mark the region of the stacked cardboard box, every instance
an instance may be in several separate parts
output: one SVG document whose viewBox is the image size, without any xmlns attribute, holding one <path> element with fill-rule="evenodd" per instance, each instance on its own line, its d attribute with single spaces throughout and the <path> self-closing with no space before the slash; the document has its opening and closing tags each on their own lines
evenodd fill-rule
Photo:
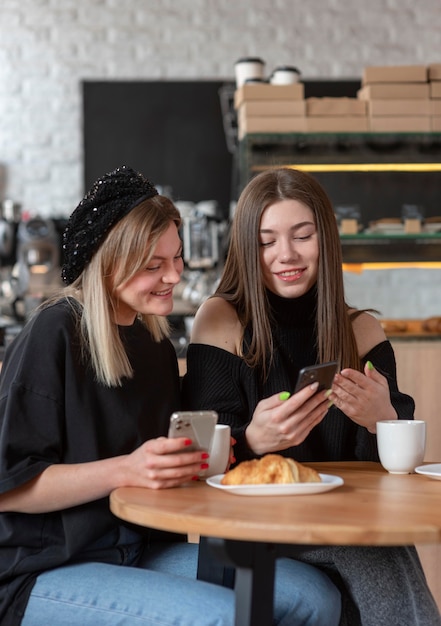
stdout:
<svg viewBox="0 0 441 626">
<path fill-rule="evenodd" d="M 307 132 L 364 132 L 368 131 L 367 107 L 365 102 L 356 98 L 340 97 L 312 97 L 306 99 Z"/>
<path fill-rule="evenodd" d="M 239 139 L 250 133 L 275 133 L 306 132 L 304 88 L 303 82 L 288 85 L 257 84 L 246 84 L 235 91 L 235 107 L 237 111 Z"/>
<path fill-rule="evenodd" d="M 431 104 L 431 130 L 435 132 L 441 132 L 441 63 L 439 64 L 435 64 L 429 65 L 428 74 L 430 88 Z"/>
<path fill-rule="evenodd" d="M 364 100 L 367 104 L 369 127 L 372 132 L 426 132 L 431 130 L 431 115 L 430 92 L 428 80 L 428 67 L 423 65 L 401 66 L 369 66 L 364 69 L 362 80 L 362 86 L 357 95 L 359 99 Z"/>
<path fill-rule="evenodd" d="M 238 118 L 239 139 L 250 133 L 329 133 L 376 132 L 441 132 L 441 63 L 429 65 L 369 66 L 363 70 L 362 84 L 356 98 L 340 97 L 304 98 L 304 84 L 300 82 L 288 85 L 277 85 L 266 83 L 246 84 L 235 91 L 235 102 Z"/>
</svg>

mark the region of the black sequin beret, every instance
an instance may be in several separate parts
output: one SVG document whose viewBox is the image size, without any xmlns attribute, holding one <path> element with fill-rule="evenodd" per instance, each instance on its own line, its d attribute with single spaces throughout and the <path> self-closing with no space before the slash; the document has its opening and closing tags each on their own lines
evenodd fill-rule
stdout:
<svg viewBox="0 0 441 626">
<path fill-rule="evenodd" d="M 64 283 L 68 285 L 75 281 L 80 275 L 102 243 L 112 227 L 142 201 L 158 194 L 156 188 L 141 174 L 126 166 L 122 166 L 98 179 L 71 215 L 63 234 L 63 263 L 61 275 Z"/>
</svg>

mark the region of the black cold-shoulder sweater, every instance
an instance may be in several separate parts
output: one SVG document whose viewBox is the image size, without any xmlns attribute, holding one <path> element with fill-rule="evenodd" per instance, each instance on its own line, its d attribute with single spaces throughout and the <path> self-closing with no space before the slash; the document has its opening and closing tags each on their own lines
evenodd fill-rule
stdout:
<svg viewBox="0 0 441 626">
<path fill-rule="evenodd" d="M 261 384 L 259 372 L 248 367 L 243 359 L 226 351 L 212 346 L 197 344 L 189 345 L 187 360 L 187 374 L 184 379 L 183 389 L 186 408 L 217 410 L 220 422 L 231 424 L 233 436 L 238 440 L 234 450 L 237 462 L 256 456 L 247 446 L 244 434 L 259 400 L 281 391 L 292 391 L 299 368 L 317 362 L 314 324 L 316 300 L 315 289 L 300 298 L 284 299 L 268 293 L 273 315 L 273 331 L 276 345 L 273 364 L 267 382 Z M 413 624 L 420 626 L 441 624 L 437 606 L 427 586 L 416 550 L 412 547 L 331 546 L 320 548 L 301 546 L 295 558 L 323 568 L 338 586 L 342 594 L 342 611 L 341 626 L 377 626 L 381 624 Z M 319 425 L 315 427 L 304 442 L 281 453 L 302 462 L 325 461 L 366 460 L 378 461 L 376 436 L 356 424 L 333 406 Z M 413 419 L 414 403 L 411 397 L 401 393 L 397 387 L 395 358 L 391 344 L 384 340 L 363 357 L 363 362 L 369 361 L 388 378 L 392 404 L 400 418 Z M 392 594 L 389 588 L 392 580 L 396 584 Z M 244 345 L 250 336 L 247 328 Z"/>
<path fill-rule="evenodd" d="M 187 373 L 183 382 L 183 402 L 186 409 L 213 409 L 219 413 L 219 422 L 229 424 L 236 439 L 235 455 L 238 462 L 257 456 L 247 446 L 244 434 L 259 400 L 282 391 L 292 391 L 300 367 L 317 363 L 315 324 L 316 290 L 313 289 L 302 297 L 294 299 L 282 298 L 268 292 L 273 320 L 272 324 L 275 342 L 274 358 L 267 380 L 263 383 L 258 369 L 252 369 L 239 357 L 219 348 L 203 344 L 190 344 L 187 355 Z M 322 422 L 314 428 L 303 443 L 280 452 L 301 462 L 361 460 L 378 461 L 376 437 L 365 428 L 356 424 L 335 407 L 331 407 Z M 369 359 L 381 373 L 387 376 L 391 395 L 391 401 L 401 419 L 413 419 L 414 402 L 411 397 L 400 392 L 397 385 L 395 356 L 389 340 L 380 343 L 362 358 L 365 363 Z M 246 330 L 244 342 L 249 336 L 249 329 Z"/>
</svg>

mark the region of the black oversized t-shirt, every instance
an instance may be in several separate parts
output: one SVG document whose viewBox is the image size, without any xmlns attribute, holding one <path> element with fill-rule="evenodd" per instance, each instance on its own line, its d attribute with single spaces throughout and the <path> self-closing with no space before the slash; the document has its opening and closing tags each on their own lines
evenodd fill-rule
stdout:
<svg viewBox="0 0 441 626">
<path fill-rule="evenodd" d="M 7 350 L 0 380 L 0 494 L 13 489 L 35 477 L 53 463 L 82 463 L 129 453 L 146 440 L 166 434 L 170 414 L 179 407 L 179 376 L 175 351 L 169 339 L 156 343 L 140 320 L 129 327 L 119 327 L 120 333 L 134 371 L 133 379 L 125 379 L 121 387 L 109 388 L 97 383 L 93 373 L 82 357 L 75 327 L 76 322 L 71 303 L 65 300 L 37 313 Z M 42 571 L 74 560 L 111 559 L 111 549 L 121 541 L 120 522 L 109 511 L 108 497 L 101 500 L 51 513 L 27 515 L 14 513 L 0 513 L 0 623 L 4 626 L 14 626 L 20 623 L 36 575 Z"/>
</svg>

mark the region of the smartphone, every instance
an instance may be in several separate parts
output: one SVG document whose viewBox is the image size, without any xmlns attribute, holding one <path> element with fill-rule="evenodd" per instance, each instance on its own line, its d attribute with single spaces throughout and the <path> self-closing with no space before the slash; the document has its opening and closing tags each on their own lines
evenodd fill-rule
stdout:
<svg viewBox="0 0 441 626">
<path fill-rule="evenodd" d="M 181 411 L 175 412 L 171 415 L 168 436 L 169 438 L 184 437 L 191 439 L 193 444 L 185 448 L 186 451 L 201 450 L 207 451 L 210 449 L 218 416 L 217 412 L 209 410 L 203 411 Z"/>
<path fill-rule="evenodd" d="M 319 382 L 319 386 L 317 390 L 318 391 L 331 388 L 334 376 L 337 373 L 338 361 L 332 361 L 322 364 L 304 367 L 300 370 L 294 391 L 294 393 L 315 382 Z"/>
</svg>

